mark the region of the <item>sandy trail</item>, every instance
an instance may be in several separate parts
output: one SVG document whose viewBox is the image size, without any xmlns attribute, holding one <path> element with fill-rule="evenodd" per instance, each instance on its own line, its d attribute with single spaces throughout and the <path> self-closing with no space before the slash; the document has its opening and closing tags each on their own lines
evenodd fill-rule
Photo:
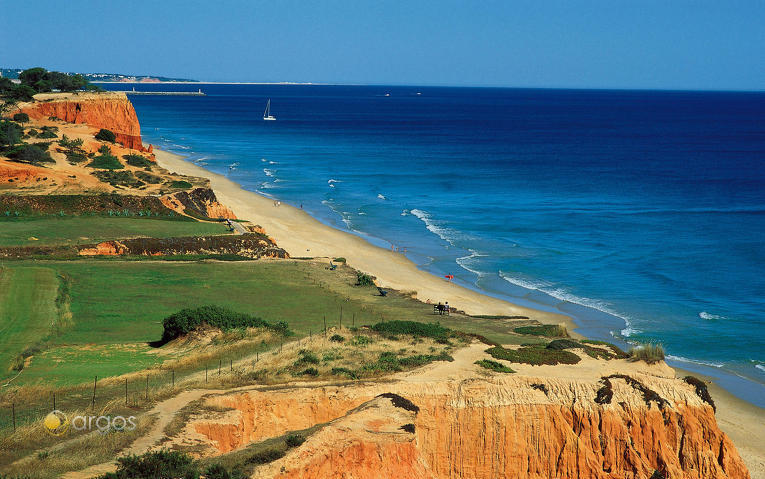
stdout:
<svg viewBox="0 0 765 479">
<path fill-rule="evenodd" d="M 226 392 L 222 390 L 195 389 L 183 392 L 159 403 L 146 414 L 151 415 L 156 415 L 157 419 L 148 433 L 140 437 L 128 448 L 122 451 L 119 456 L 131 454 L 139 455 L 148 451 L 164 437 L 164 429 L 172 420 L 177 412 L 191 402 L 199 399 L 204 396 Z M 83 470 L 71 472 L 63 475 L 63 479 L 86 479 L 116 470 L 116 462 L 109 462 L 91 466 Z"/>
</svg>

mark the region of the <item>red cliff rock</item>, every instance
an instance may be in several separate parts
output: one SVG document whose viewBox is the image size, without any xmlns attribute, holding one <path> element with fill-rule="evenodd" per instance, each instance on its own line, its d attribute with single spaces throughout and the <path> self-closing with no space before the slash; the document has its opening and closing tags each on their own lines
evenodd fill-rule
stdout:
<svg viewBox="0 0 765 479">
<path fill-rule="evenodd" d="M 45 120 L 51 117 L 56 117 L 67 122 L 85 124 L 95 129 L 107 129 L 115 133 L 118 142 L 127 148 L 143 151 L 148 151 L 142 144 L 139 121 L 132 104 L 123 93 L 102 93 L 96 94 L 83 93 L 77 94 L 68 94 L 46 95 L 42 99 L 21 106 L 20 111 L 28 114 L 32 119 Z"/>
</svg>

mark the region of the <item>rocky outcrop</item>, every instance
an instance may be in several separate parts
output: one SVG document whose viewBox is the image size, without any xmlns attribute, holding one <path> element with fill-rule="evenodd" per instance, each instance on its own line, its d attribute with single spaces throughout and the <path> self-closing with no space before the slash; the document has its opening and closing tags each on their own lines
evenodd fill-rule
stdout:
<svg viewBox="0 0 765 479">
<path fill-rule="evenodd" d="M 213 190 L 208 188 L 197 188 L 190 191 L 185 191 L 163 196 L 160 201 L 167 207 L 185 215 L 199 218 L 226 219 L 236 219 L 236 215 L 227 207 L 218 202 L 217 198 Z"/>
<path fill-rule="evenodd" d="M 287 258 L 288 254 L 283 249 L 276 247 L 266 238 L 261 235 L 252 234 L 229 235 L 194 237 L 157 238 L 138 238 L 103 242 L 98 244 L 79 247 L 79 256 L 103 256 L 130 255 L 148 256 L 197 255 L 234 255 L 249 258 L 258 259 L 263 257 L 280 258 Z"/>
<path fill-rule="evenodd" d="M 47 95 L 42 99 L 21 106 L 20 111 L 28 114 L 32 119 L 45 120 L 51 117 L 56 117 L 66 122 L 86 124 L 95 129 L 107 129 L 115 133 L 118 142 L 127 148 L 148 152 L 149 150 L 142 145 L 139 122 L 133 106 L 124 93 L 109 92 L 96 94 L 91 93 Z"/>
<path fill-rule="evenodd" d="M 290 451 L 285 457 L 255 470 L 254 477 L 310 478 L 314 477 L 395 478 L 552 478 L 645 479 L 653 477 L 700 479 L 750 478 L 746 468 L 729 438 L 717 426 L 713 409 L 680 380 L 639 375 L 631 378 L 611 377 L 612 401 L 600 405 L 595 401 L 602 382 L 558 378 L 506 377 L 418 383 L 396 382 L 348 386 L 301 388 L 241 392 L 208 399 L 211 404 L 234 409 L 215 418 L 197 418 L 186 427 L 215 454 L 241 449 L 244 445 L 327 422 L 300 447 Z M 411 402 L 416 409 L 395 410 L 378 395 L 389 391 Z"/>
</svg>

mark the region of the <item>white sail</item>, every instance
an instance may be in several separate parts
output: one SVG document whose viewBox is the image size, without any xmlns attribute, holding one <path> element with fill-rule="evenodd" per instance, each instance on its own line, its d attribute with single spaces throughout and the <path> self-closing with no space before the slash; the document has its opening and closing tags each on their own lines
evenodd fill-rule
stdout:
<svg viewBox="0 0 765 479">
<path fill-rule="evenodd" d="M 271 102 L 270 97 L 267 102 L 263 117 L 264 120 L 275 120 L 276 118 L 270 114 L 270 106 Z"/>
</svg>

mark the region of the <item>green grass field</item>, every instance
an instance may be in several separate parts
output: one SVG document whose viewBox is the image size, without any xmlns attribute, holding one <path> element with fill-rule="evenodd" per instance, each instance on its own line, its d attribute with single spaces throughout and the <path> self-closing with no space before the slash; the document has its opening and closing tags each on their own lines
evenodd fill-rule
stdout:
<svg viewBox="0 0 765 479">
<path fill-rule="evenodd" d="M 49 303 L 55 298 L 55 274 L 63 274 L 71 279 L 70 295 L 73 324 L 51 338 L 45 351 L 35 355 L 15 383 L 26 384 L 42 380 L 60 384 L 77 384 L 95 376 L 104 377 L 142 369 L 163 360 L 148 343 L 161 338 L 163 318 L 183 308 L 214 304 L 259 316 L 268 321 L 286 321 L 299 336 L 316 333 L 323 328 L 325 316 L 329 327 L 339 326 L 341 306 L 344 326 L 350 327 L 355 318 L 355 325 L 370 325 L 382 320 L 402 319 L 426 322 L 437 321 L 453 329 L 479 333 L 498 341 L 515 342 L 521 337 L 511 332 L 508 322 L 492 319 L 433 315 L 432 307 L 395 292 L 381 298 L 375 287 L 355 287 L 355 271 L 342 265 L 337 271 L 328 271 L 324 265 L 305 261 L 189 262 L 136 261 L 75 261 L 45 261 L 52 288 L 47 297 Z M 30 261 L 18 261 L 5 268 L 22 278 L 31 278 L 40 268 Z M 27 332 L 22 329 L 13 354 L 7 354 L 6 361 L 23 349 L 24 337 L 28 343 L 39 336 L 39 329 Z M 15 298 L 10 304 L 19 303 L 20 291 L 6 294 Z M 48 305 L 47 309 L 55 313 L 55 306 Z M 7 318 L 0 327 L 6 327 Z"/>
<path fill-rule="evenodd" d="M 186 221 L 172 221 L 157 219 L 118 218 L 100 217 L 38 217 L 13 220 L 0 220 L 0 247 L 9 246 L 31 246 L 80 244 L 95 243 L 107 240 L 140 237 L 148 237 L 163 238 L 179 236 L 212 235 L 228 233 L 223 224 Z"/>
<path fill-rule="evenodd" d="M 27 267 L 25 268 L 0 268 L 0 370 L 3 376 L 10 373 L 14 361 L 27 347 L 32 346 L 45 339 L 58 316 L 55 302 L 59 286 L 59 282 L 54 269 L 37 267 Z"/>
</svg>

